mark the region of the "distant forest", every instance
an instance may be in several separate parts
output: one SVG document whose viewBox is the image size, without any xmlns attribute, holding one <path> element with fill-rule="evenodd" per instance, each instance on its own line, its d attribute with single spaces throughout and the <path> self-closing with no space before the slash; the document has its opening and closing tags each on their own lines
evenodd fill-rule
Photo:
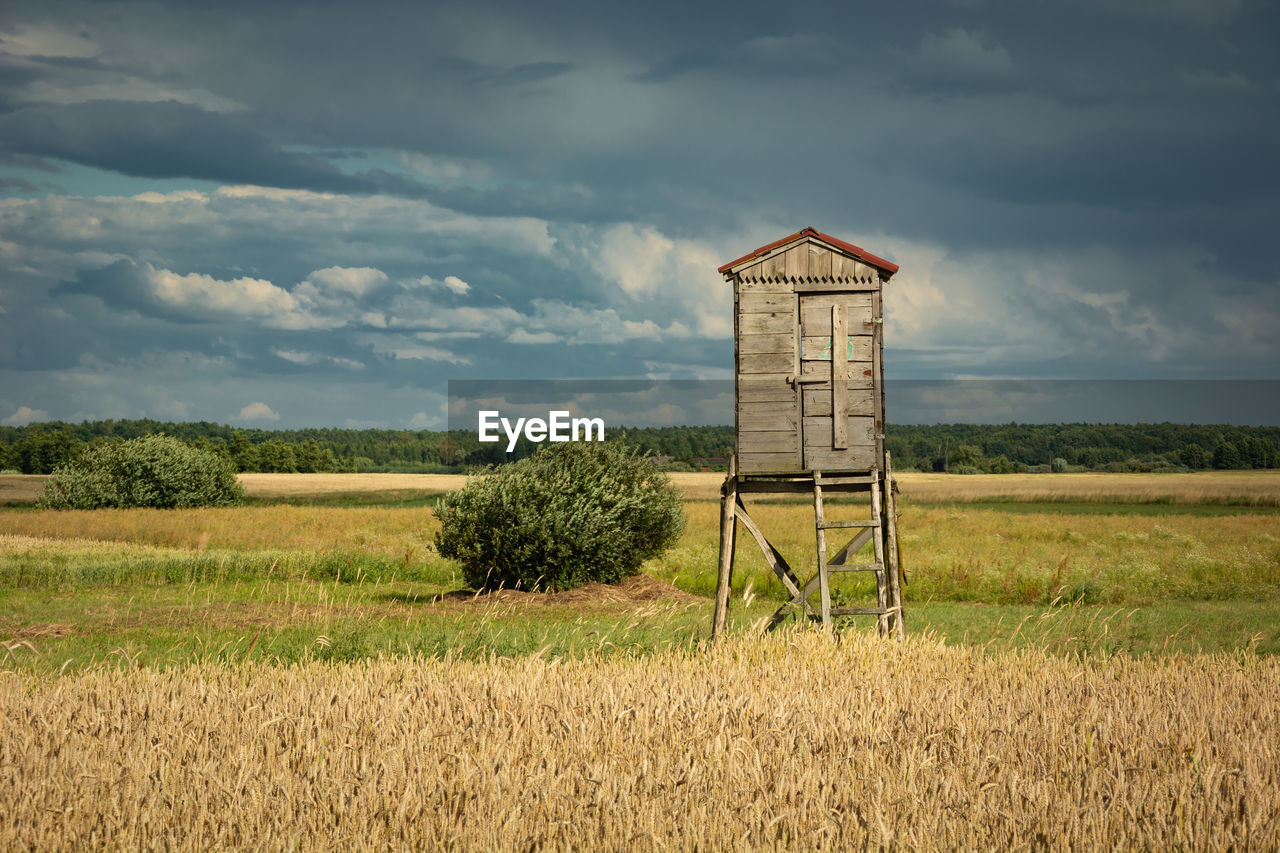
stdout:
<svg viewBox="0 0 1280 853">
<path fill-rule="evenodd" d="M 0 470 L 27 473 L 50 473 L 94 443 L 123 440 L 161 432 L 231 459 L 241 472 L 461 472 L 505 462 L 531 454 L 538 447 L 522 439 L 512 454 L 505 453 L 505 443 L 480 443 L 474 433 L 451 431 L 316 429 L 282 430 L 241 429 L 209 422 L 170 423 L 151 420 L 106 420 L 75 424 L 52 422 L 19 427 L 0 427 Z M 1185 470 L 1275 468 L 1280 457 L 1280 427 L 1256 427 L 1162 424 L 1012 424 L 1002 425 L 890 425 L 886 442 L 897 470 L 1010 473 L 1085 470 L 1108 471 L 1181 471 Z M 624 437 L 669 470 L 720 469 L 733 450 L 732 426 L 621 428 L 607 430 L 608 439 Z"/>
</svg>

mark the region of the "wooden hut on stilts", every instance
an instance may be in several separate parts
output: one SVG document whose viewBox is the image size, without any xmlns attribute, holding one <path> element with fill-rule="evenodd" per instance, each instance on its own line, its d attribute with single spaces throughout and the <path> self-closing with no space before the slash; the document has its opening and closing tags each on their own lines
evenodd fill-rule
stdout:
<svg viewBox="0 0 1280 853">
<path fill-rule="evenodd" d="M 899 266 L 810 227 L 757 249 L 718 270 L 734 288 L 736 451 L 723 486 L 719 572 L 712 637 L 721 637 L 726 623 L 738 525 L 748 532 L 791 597 L 774 615 L 771 627 L 792 614 L 830 627 L 838 616 L 875 615 L 880 634 L 903 636 L 903 615 L 899 577 L 895 497 L 889 454 L 885 449 L 882 290 Z M 803 581 L 748 512 L 743 494 L 813 494 L 817 556 L 816 574 Z M 831 576 L 842 571 L 875 574 L 876 606 L 833 606 Z M 833 494 L 869 495 L 867 517 L 831 519 L 823 502 Z M 870 542 L 871 558 L 856 562 L 857 554 Z M 842 534 L 852 537 L 841 545 L 828 539 Z"/>
</svg>

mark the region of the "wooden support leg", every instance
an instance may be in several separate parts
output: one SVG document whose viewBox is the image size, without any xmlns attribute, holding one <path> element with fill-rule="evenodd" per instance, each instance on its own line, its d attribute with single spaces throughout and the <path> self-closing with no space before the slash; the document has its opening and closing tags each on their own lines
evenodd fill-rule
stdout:
<svg viewBox="0 0 1280 853">
<path fill-rule="evenodd" d="M 729 597 L 731 585 L 733 562 L 736 541 L 736 510 L 738 501 L 736 483 L 736 456 L 731 456 L 728 475 L 722 488 L 722 506 L 720 536 L 720 548 L 719 571 L 712 632 L 712 640 L 719 640 L 723 635 L 727 618 Z"/>
<path fill-rule="evenodd" d="M 885 502 L 886 506 L 885 519 L 886 540 L 885 547 L 887 551 L 890 603 L 894 611 L 891 626 L 897 638 L 902 641 L 905 637 L 905 616 L 902 603 L 900 573 L 900 555 L 896 525 L 896 496 L 894 492 L 894 480 L 891 468 L 890 452 L 885 451 Z"/>
<path fill-rule="evenodd" d="M 831 604 L 829 570 L 827 560 L 826 536 L 821 473 L 814 472 L 814 498 L 817 564 L 819 583 L 821 614 L 823 627 L 829 631 L 832 627 Z"/>
<path fill-rule="evenodd" d="M 877 607 L 881 614 L 878 618 L 877 627 L 880 636 L 887 636 L 889 630 L 888 601 L 888 575 L 885 558 L 882 524 L 882 498 L 877 481 L 873 479 L 871 486 L 871 500 L 874 525 L 872 538 L 875 560 L 877 584 Z"/>
</svg>

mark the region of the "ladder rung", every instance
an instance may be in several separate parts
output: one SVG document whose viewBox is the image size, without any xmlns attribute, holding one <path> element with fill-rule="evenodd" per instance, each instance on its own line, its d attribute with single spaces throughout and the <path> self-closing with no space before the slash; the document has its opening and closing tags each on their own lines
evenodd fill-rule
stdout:
<svg viewBox="0 0 1280 853">
<path fill-rule="evenodd" d="M 874 563 L 862 563 L 858 564 L 835 564 L 827 566 L 829 572 L 878 572 L 883 571 L 883 567 Z"/>
<path fill-rule="evenodd" d="M 825 521 L 817 524 L 820 529 L 845 528 L 872 527 L 876 527 L 880 524 L 879 520 L 874 519 L 872 520 L 857 520 Z"/>
<path fill-rule="evenodd" d="M 883 615 L 887 612 L 887 608 L 866 608 L 844 607 L 837 608 L 833 607 L 830 612 L 832 616 L 867 615 Z"/>
</svg>

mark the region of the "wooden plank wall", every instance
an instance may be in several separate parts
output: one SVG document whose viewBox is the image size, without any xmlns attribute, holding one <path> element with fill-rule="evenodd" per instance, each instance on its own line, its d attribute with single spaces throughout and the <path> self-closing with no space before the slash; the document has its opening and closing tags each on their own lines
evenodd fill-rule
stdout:
<svg viewBox="0 0 1280 853">
<path fill-rule="evenodd" d="M 883 392 L 880 376 L 880 325 L 868 322 L 879 315 L 880 278 L 878 270 L 815 243 L 803 241 L 768 254 L 734 277 L 737 404 L 736 420 L 738 471 L 743 474 L 821 469 L 869 470 L 877 467 L 882 452 Z M 831 361 L 832 304 L 843 305 L 849 339 L 846 386 L 849 405 L 844 449 L 833 448 Z M 827 376 L 827 381 L 792 386 L 787 378 Z"/>
<path fill-rule="evenodd" d="M 796 293 L 787 281 L 777 280 L 737 281 L 736 303 L 737 459 L 738 472 L 799 471 L 801 462 L 798 399 L 794 387 L 786 381 L 797 369 L 796 349 L 798 308 Z"/>
</svg>

